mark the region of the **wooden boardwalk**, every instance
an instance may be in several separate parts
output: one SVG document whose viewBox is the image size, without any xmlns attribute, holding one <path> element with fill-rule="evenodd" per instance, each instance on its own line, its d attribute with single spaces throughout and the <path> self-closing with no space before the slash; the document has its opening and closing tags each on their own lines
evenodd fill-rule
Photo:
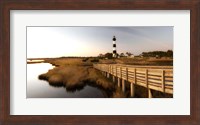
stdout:
<svg viewBox="0 0 200 125">
<path fill-rule="evenodd" d="M 132 65 L 114 64 L 94 64 L 93 67 L 101 71 L 105 76 L 110 77 L 112 76 L 113 80 L 113 82 L 117 82 L 119 87 L 122 87 L 122 91 L 126 92 L 125 91 L 125 83 L 127 80 L 130 84 L 130 89 L 131 95 L 133 98 L 134 94 L 134 85 L 137 85 L 142 86 L 147 88 L 148 92 L 148 97 L 150 98 L 152 97 L 151 90 L 154 90 L 159 91 L 165 93 L 173 94 L 173 66 L 136 66 Z"/>
</svg>

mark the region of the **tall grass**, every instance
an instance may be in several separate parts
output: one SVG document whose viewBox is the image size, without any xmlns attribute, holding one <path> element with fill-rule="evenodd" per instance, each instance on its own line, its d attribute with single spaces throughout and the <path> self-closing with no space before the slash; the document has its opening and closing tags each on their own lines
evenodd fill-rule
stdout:
<svg viewBox="0 0 200 125">
<path fill-rule="evenodd" d="M 92 83 L 102 87 L 104 89 L 110 90 L 114 89 L 114 87 L 113 83 L 100 74 L 97 70 L 90 67 L 76 66 L 60 66 L 48 71 L 49 72 L 39 75 L 39 79 L 46 80 L 50 83 L 49 84 L 57 86 L 64 86 L 69 89 L 72 88 L 79 86 L 84 86 L 84 84 L 90 83 L 90 84 Z"/>
<path fill-rule="evenodd" d="M 53 69 L 50 70 L 46 73 L 39 75 L 39 79 L 48 81 L 50 85 L 57 87 L 65 87 L 67 91 L 74 91 L 83 89 L 85 85 L 89 85 L 95 87 L 102 88 L 100 89 L 106 90 L 107 94 L 109 94 L 109 97 L 120 98 L 130 97 L 130 91 L 129 83 L 127 83 L 126 88 L 127 92 L 123 93 L 120 88 L 116 87 L 116 86 L 115 82 L 114 84 L 111 79 L 108 79 L 104 76 L 97 70 L 92 67 L 92 63 L 93 58 L 86 58 L 88 59 L 82 58 L 58 58 L 54 59 L 49 59 L 45 61 L 53 65 L 58 66 Z M 127 58 L 123 59 L 101 60 L 100 59 L 100 63 L 115 63 L 136 64 L 142 64 L 140 65 L 147 64 L 161 65 L 165 64 L 169 65 L 174 62 L 172 61 L 174 60 L 152 59 L 128 59 Z M 147 98 L 147 92 L 146 88 L 139 86 L 135 85 L 135 97 L 142 98 Z M 164 95 L 160 92 L 154 91 L 152 91 L 153 97 L 173 97 L 173 95 Z"/>
</svg>

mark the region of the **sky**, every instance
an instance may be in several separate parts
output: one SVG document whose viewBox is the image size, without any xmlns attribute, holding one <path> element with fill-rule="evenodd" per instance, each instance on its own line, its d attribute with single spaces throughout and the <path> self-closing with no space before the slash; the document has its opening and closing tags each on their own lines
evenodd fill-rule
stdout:
<svg viewBox="0 0 200 125">
<path fill-rule="evenodd" d="M 104 27 L 99 27 L 27 27 L 27 58 L 38 58 L 49 57 L 78 56 L 82 57 L 91 56 L 97 56 L 100 54 L 104 54 L 108 52 L 112 53 L 113 48 L 113 44 L 112 40 L 114 35 L 116 38 L 116 45 L 117 53 L 123 53 L 130 52 L 135 55 L 139 55 L 143 52 L 154 51 L 162 51 L 173 50 L 173 27 L 167 26 L 157 26 L 151 27 L 153 26 L 133 27 Z"/>
</svg>

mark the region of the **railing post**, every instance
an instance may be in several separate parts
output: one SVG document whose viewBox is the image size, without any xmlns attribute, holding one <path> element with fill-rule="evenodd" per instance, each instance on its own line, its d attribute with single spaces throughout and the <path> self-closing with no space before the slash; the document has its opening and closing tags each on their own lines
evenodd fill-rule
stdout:
<svg viewBox="0 0 200 125">
<path fill-rule="evenodd" d="M 130 86 L 131 96 L 132 97 L 134 97 L 135 92 L 135 88 L 134 83 L 131 82 Z"/>
<path fill-rule="evenodd" d="M 122 91 L 125 92 L 125 81 L 126 80 L 122 79 Z"/>
<path fill-rule="evenodd" d="M 151 91 L 151 89 L 148 89 L 148 98 L 152 98 L 153 97 Z"/>
<path fill-rule="evenodd" d="M 107 72 L 107 78 L 109 78 L 109 77 L 110 73 L 109 75 L 110 71 L 110 65 L 108 65 Z"/>
<path fill-rule="evenodd" d="M 136 67 L 134 70 L 134 84 L 136 84 Z"/>
<path fill-rule="evenodd" d="M 115 82 L 114 69 L 112 65 L 112 70 L 113 82 Z"/>
<path fill-rule="evenodd" d="M 148 98 L 152 98 L 152 95 L 150 87 L 149 89 L 148 80 L 148 69 L 146 69 L 145 74 L 146 87 L 148 92 Z"/>
<path fill-rule="evenodd" d="M 122 67 L 120 67 L 120 77 L 122 80 Z"/>
<path fill-rule="evenodd" d="M 128 68 L 126 66 L 126 79 L 128 83 Z"/>
<path fill-rule="evenodd" d="M 122 91 L 125 92 L 125 82 L 126 84 L 125 79 L 128 80 L 127 77 L 128 76 L 127 71 L 128 71 L 127 68 L 127 66 L 125 72 L 126 70 L 126 78 L 124 79 L 122 79 Z"/>
<path fill-rule="evenodd" d="M 117 65 L 116 67 L 116 74 L 115 72 L 117 78 Z"/>
<path fill-rule="evenodd" d="M 165 77 L 165 71 L 163 69 L 162 71 L 161 74 L 162 72 L 161 77 L 162 89 L 163 93 L 165 93 L 165 79 L 164 81 Z"/>
<path fill-rule="evenodd" d="M 112 67 L 112 76 L 114 72 L 113 71 L 113 64 Z"/>
<path fill-rule="evenodd" d="M 121 87 L 121 83 L 122 75 L 122 69 L 120 65 L 119 69 L 120 68 L 119 74 L 120 76 L 118 78 L 118 87 Z"/>
<path fill-rule="evenodd" d="M 104 65 L 104 70 L 105 74 L 104 74 L 106 78 L 107 76 L 107 70 L 106 65 Z"/>
<path fill-rule="evenodd" d="M 130 89 L 131 95 L 129 96 L 134 97 L 135 95 L 135 91 L 136 77 L 136 68 L 134 68 L 134 80 L 135 81 L 131 82 L 130 87 Z"/>
<path fill-rule="evenodd" d="M 118 87 L 120 87 L 120 78 L 118 76 Z"/>
</svg>

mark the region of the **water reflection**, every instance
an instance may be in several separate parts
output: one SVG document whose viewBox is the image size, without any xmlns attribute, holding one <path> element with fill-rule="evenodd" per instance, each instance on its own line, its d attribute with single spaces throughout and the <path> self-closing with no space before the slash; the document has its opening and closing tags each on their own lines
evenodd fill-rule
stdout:
<svg viewBox="0 0 200 125">
<path fill-rule="evenodd" d="M 103 98 L 108 97 L 106 92 L 103 90 L 97 87 L 92 86 L 87 83 L 86 83 L 71 87 L 67 87 L 62 84 L 63 83 L 57 84 L 56 85 L 54 84 L 48 83 L 47 81 L 41 80 L 38 79 L 38 75 L 39 75 L 48 71 L 48 70 L 53 68 L 53 66 L 49 64 L 41 63 L 37 63 L 39 64 L 27 64 L 27 98 Z"/>
<path fill-rule="evenodd" d="M 53 84 L 49 82 L 49 85 L 53 87 L 64 87 L 65 88 L 67 92 L 72 92 L 79 91 L 83 89 L 85 89 L 83 88 L 87 85 L 85 84 L 81 84 L 73 86 L 68 87 L 63 84 L 64 83 L 61 83 L 57 84 L 59 83 Z"/>
<path fill-rule="evenodd" d="M 72 93 L 83 90 L 86 86 L 94 87 L 95 88 L 101 90 L 104 94 L 105 95 L 107 96 L 105 97 L 110 97 L 112 95 L 112 91 L 108 90 L 106 90 L 102 87 L 97 85 L 94 85 L 96 84 L 88 81 L 84 81 L 84 82 L 79 84 L 75 84 L 72 86 L 67 86 L 62 83 L 57 83 L 55 84 L 48 82 L 50 86 L 58 88 L 59 87 L 63 87 L 67 90 L 65 91 Z M 41 78 L 40 80 L 42 80 Z"/>
</svg>

